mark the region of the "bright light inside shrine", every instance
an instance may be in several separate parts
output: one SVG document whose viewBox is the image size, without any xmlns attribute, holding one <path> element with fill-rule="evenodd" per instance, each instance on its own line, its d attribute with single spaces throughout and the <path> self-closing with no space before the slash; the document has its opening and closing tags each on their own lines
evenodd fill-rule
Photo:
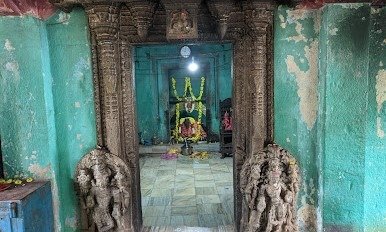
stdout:
<svg viewBox="0 0 386 232">
<path fill-rule="evenodd" d="M 189 71 L 193 72 L 197 71 L 198 67 L 199 68 L 198 64 L 194 61 L 194 59 L 193 57 L 192 61 L 188 66 Z"/>
</svg>

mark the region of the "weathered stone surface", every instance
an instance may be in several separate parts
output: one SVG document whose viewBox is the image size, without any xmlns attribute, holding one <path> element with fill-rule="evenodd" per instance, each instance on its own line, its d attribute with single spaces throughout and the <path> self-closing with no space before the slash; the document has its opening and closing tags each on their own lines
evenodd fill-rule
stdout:
<svg viewBox="0 0 386 232">
<path fill-rule="evenodd" d="M 243 205 L 246 209 L 241 222 L 241 231 L 257 232 L 258 231 L 281 231 L 294 232 L 298 231 L 296 219 L 296 200 L 299 187 L 299 169 L 295 159 L 285 150 L 276 144 L 269 144 L 264 150 L 249 157 L 243 165 L 241 172 L 240 186 L 243 197 Z"/>
<path fill-rule="evenodd" d="M 81 229 L 85 231 L 133 231 L 130 213 L 131 202 L 132 200 L 130 191 L 132 178 L 129 169 L 123 160 L 116 156 L 102 149 L 95 149 L 85 156 L 79 163 L 77 167 L 75 184 L 78 191 L 81 213 Z"/>
</svg>

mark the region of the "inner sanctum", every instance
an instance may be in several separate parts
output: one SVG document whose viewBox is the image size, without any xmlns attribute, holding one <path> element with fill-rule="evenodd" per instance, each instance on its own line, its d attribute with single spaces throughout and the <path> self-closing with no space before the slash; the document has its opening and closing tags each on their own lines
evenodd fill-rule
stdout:
<svg viewBox="0 0 386 232">
<path fill-rule="evenodd" d="M 143 225 L 148 227 L 179 226 L 214 228 L 219 226 L 231 230 L 234 224 L 233 165 L 231 154 L 232 150 L 232 64 L 233 48 L 231 43 L 208 43 L 190 44 L 147 45 L 135 47 L 135 73 L 137 120 L 140 147 L 139 148 Z"/>
</svg>

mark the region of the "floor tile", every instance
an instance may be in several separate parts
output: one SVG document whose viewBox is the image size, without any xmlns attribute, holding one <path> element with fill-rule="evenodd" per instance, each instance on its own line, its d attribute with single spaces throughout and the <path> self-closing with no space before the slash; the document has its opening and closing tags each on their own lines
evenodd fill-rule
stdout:
<svg viewBox="0 0 386 232">
<path fill-rule="evenodd" d="M 214 187 L 195 187 L 195 191 L 197 195 L 209 195 L 217 193 L 217 189 Z"/>
<path fill-rule="evenodd" d="M 204 204 L 217 203 L 221 203 L 220 199 L 218 195 L 198 195 L 196 196 L 197 200 L 197 204 Z"/>
<path fill-rule="evenodd" d="M 172 206 L 171 209 L 171 215 L 173 216 L 177 216 L 177 215 L 181 216 L 186 215 L 197 215 L 198 211 L 196 206 Z"/>
<path fill-rule="evenodd" d="M 212 180 L 196 180 L 194 184 L 196 188 L 197 187 L 215 187 L 215 182 Z"/>
<path fill-rule="evenodd" d="M 165 197 L 150 197 L 148 201 L 147 206 L 167 206 L 171 204 L 172 198 L 170 197 L 163 196 Z"/>
<path fill-rule="evenodd" d="M 203 175 L 199 174 L 201 175 L 195 175 L 195 177 L 194 177 L 196 181 L 207 180 L 212 180 L 212 181 L 214 180 L 212 175 Z"/>
<path fill-rule="evenodd" d="M 194 187 L 182 188 L 177 188 L 177 186 L 174 190 L 174 192 L 173 196 L 193 196 L 197 193 L 195 193 L 195 189 Z"/>
<path fill-rule="evenodd" d="M 153 188 L 151 193 L 150 196 L 155 197 L 171 197 L 173 193 L 174 188 Z"/>
<path fill-rule="evenodd" d="M 194 196 L 173 196 L 172 202 L 172 206 L 196 206 L 196 197 Z"/>
<path fill-rule="evenodd" d="M 209 231 L 218 231 L 223 228 L 221 231 L 234 231 L 232 226 L 234 220 L 233 189 L 233 162 L 232 158 L 220 159 L 220 155 L 216 154 L 210 154 L 210 158 L 205 160 L 193 159 L 184 156 L 174 160 L 164 160 L 154 154 L 141 156 L 140 165 L 143 222 L 145 226 L 151 226 L 157 231 L 170 231 L 165 228 L 208 227 L 213 227 L 217 228 Z"/>
</svg>

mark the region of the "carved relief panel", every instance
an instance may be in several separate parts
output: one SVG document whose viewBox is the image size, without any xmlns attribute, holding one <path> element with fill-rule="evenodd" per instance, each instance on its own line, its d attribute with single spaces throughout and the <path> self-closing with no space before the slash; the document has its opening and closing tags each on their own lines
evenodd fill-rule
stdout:
<svg viewBox="0 0 386 232">
<path fill-rule="evenodd" d="M 179 4 L 178 2 L 169 0 L 163 0 L 162 3 L 164 4 L 166 11 L 166 40 L 185 39 L 194 39 L 198 37 L 198 31 L 197 18 L 198 8 L 200 1 L 193 0 L 185 1 L 184 0 L 184 4 Z"/>
<path fill-rule="evenodd" d="M 133 231 L 130 209 L 132 200 L 131 193 L 132 178 L 129 169 L 123 160 L 116 156 L 102 149 L 95 149 L 86 155 L 77 165 L 76 177 L 75 181 L 79 199 L 81 212 L 81 229 L 87 231 Z"/>
<path fill-rule="evenodd" d="M 262 151 L 249 157 L 243 165 L 241 172 L 240 188 L 243 195 L 243 206 L 244 212 L 241 221 L 241 231 L 255 232 L 262 231 L 294 232 L 298 231 L 296 219 L 296 200 L 299 187 L 299 169 L 294 157 L 281 147 L 275 144 L 270 144 Z"/>
</svg>

